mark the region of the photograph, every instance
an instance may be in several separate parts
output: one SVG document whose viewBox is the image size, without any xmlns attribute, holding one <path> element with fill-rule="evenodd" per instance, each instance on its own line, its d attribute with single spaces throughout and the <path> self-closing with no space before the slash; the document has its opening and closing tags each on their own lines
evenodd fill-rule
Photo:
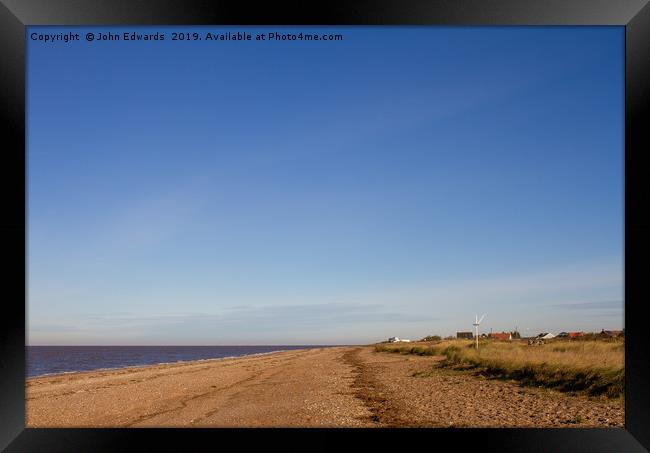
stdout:
<svg viewBox="0 0 650 453">
<path fill-rule="evenodd" d="M 626 32 L 623 26 L 564 26 L 122 25 L 30 25 L 25 28 L 25 336 L 26 340 L 25 427 L 33 428 L 626 428 L 625 284 Z"/>
</svg>

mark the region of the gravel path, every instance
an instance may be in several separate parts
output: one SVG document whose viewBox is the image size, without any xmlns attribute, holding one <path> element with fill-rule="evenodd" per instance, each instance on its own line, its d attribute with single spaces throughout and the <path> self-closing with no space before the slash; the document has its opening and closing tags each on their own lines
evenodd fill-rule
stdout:
<svg viewBox="0 0 650 453">
<path fill-rule="evenodd" d="M 436 368 L 439 358 L 377 353 L 370 347 L 340 347 L 281 352 L 258 356 L 127 369 L 58 375 L 29 379 L 27 383 L 27 427 L 236 427 L 299 427 L 476 426 L 599 427 L 623 425 L 623 402 L 572 396 L 548 390 L 521 387 L 514 383 L 482 379 L 463 373 Z"/>
</svg>

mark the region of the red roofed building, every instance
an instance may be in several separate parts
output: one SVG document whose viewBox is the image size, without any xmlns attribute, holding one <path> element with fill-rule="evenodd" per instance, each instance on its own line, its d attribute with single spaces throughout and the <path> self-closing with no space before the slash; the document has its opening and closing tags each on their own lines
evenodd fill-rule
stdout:
<svg viewBox="0 0 650 453">
<path fill-rule="evenodd" d="M 491 333 L 489 334 L 489 338 L 497 340 L 511 340 L 513 336 L 509 333 L 503 332 L 499 333 Z"/>
</svg>

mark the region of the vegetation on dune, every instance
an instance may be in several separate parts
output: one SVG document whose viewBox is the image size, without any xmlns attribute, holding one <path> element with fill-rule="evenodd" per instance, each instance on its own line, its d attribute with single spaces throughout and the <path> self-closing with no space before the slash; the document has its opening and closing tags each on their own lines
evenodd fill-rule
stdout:
<svg viewBox="0 0 650 453">
<path fill-rule="evenodd" d="M 603 340 L 581 341 L 561 340 L 553 341 L 543 345 L 532 346 L 523 341 L 507 342 L 481 339 L 479 343 L 479 350 L 474 349 L 475 343 L 470 340 L 446 340 L 424 345 L 392 345 L 380 344 L 375 347 L 375 351 L 446 357 L 440 366 L 455 369 L 472 370 L 479 374 L 490 377 L 516 380 L 525 385 L 549 387 L 562 391 L 583 393 L 589 395 L 604 395 L 611 398 L 621 397 L 624 393 L 624 343 L 622 339 L 611 341 Z"/>
</svg>

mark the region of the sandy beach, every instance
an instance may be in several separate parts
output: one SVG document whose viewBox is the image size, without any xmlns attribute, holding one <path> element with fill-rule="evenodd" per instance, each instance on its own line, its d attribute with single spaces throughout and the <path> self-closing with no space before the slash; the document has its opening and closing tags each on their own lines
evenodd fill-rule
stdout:
<svg viewBox="0 0 650 453">
<path fill-rule="evenodd" d="M 574 396 L 547 389 L 524 387 L 514 382 L 484 379 L 464 373 L 435 367 L 442 358 L 380 353 L 368 346 L 296 350 L 236 358 L 46 376 L 27 379 L 26 389 L 27 427 L 423 427 L 623 427 L 624 409 L 622 400 Z"/>
</svg>

